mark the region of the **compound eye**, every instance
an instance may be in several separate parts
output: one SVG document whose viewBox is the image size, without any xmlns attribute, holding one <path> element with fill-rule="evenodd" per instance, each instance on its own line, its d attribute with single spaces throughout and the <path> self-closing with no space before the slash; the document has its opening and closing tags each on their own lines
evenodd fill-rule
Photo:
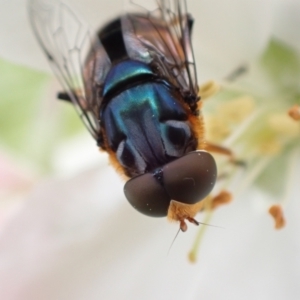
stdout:
<svg viewBox="0 0 300 300">
<path fill-rule="evenodd" d="M 194 151 L 196 152 L 191 152 L 186 155 L 171 162 L 163 167 L 163 173 L 164 187 L 171 199 L 187 204 L 195 204 L 207 196 L 211 191 L 215 185 L 217 174 L 217 169 L 215 161 L 211 154 L 205 151 Z"/>
<path fill-rule="evenodd" d="M 152 173 L 145 173 L 145 174 L 131 178 L 129 181 L 127 181 L 124 187 L 124 193 L 127 199 L 132 206 L 141 213 L 153 217 L 163 217 L 167 215 L 168 210 L 171 199 L 170 198 L 162 186 L 155 178 Z"/>
</svg>

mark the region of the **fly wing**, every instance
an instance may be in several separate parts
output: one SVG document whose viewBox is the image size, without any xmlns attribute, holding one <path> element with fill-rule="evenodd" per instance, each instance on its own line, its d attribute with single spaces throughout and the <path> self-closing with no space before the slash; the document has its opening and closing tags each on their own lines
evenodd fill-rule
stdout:
<svg viewBox="0 0 300 300">
<path fill-rule="evenodd" d="M 123 16 L 122 24 L 124 33 L 124 40 L 126 45 L 127 51 L 132 58 L 136 59 L 140 56 L 139 60 L 158 62 L 158 67 L 163 75 L 167 76 L 170 81 L 177 86 L 186 97 L 187 102 L 196 102 L 198 99 L 198 90 L 196 69 L 191 41 L 191 28 L 193 20 L 187 11 L 185 0 L 171 0 L 169 1 L 159 0 L 157 9 L 150 12 L 139 14 L 130 14 Z"/>
<path fill-rule="evenodd" d="M 46 55 L 54 72 L 68 96 L 69 100 L 73 103 L 78 113 L 88 130 L 97 141 L 101 138 L 99 116 L 99 109 L 100 103 L 95 93 L 90 92 L 93 90 L 91 86 L 87 86 L 86 81 L 92 85 L 96 72 L 96 68 L 103 70 L 108 70 L 110 62 L 105 52 L 101 57 L 96 66 L 96 60 L 92 57 L 99 55 L 100 44 L 93 42 L 87 25 L 65 4 L 58 0 L 29 0 L 29 15 L 31 24 L 36 37 L 39 43 Z M 88 53 L 88 57 L 89 71 L 85 71 L 86 59 Z M 99 79 L 103 75 L 97 74 Z M 99 68 L 99 64 L 104 65 Z"/>
</svg>

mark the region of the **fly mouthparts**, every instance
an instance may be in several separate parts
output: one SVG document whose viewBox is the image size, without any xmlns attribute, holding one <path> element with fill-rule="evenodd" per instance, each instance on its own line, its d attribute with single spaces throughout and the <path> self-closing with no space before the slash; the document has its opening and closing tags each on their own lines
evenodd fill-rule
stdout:
<svg viewBox="0 0 300 300">
<path fill-rule="evenodd" d="M 180 229 L 182 232 L 186 232 L 188 228 L 186 223 L 184 219 L 182 220 L 180 220 Z M 188 217 L 187 216 L 186 220 L 193 224 L 197 226 L 199 226 L 200 223 L 196 220 L 194 218 Z"/>
</svg>

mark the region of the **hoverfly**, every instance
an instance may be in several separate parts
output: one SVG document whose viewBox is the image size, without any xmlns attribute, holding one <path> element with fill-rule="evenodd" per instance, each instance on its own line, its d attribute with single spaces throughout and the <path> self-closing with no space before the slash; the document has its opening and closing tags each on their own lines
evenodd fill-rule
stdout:
<svg viewBox="0 0 300 300">
<path fill-rule="evenodd" d="M 155 11 L 144 13 L 128 13 L 117 17 L 102 27 L 92 37 L 89 30 L 70 8 L 60 1 L 42 0 L 29 0 L 30 21 L 36 37 L 64 90 L 57 97 L 69 101 L 74 105 L 87 128 L 95 140 L 98 147 L 108 153 L 110 161 L 115 168 L 128 179 L 124 187 L 124 192 L 128 201 L 138 211 L 151 217 L 166 217 L 179 222 L 182 232 L 187 229 L 186 221 L 198 224 L 194 217 L 199 210 L 199 204 L 210 192 L 215 184 L 217 171 L 214 159 L 208 152 L 204 151 L 203 122 L 200 112 L 201 102 L 199 98 L 196 71 L 191 41 L 191 34 L 193 19 L 187 11 L 185 0 L 157 0 L 158 6 Z"/>
</svg>

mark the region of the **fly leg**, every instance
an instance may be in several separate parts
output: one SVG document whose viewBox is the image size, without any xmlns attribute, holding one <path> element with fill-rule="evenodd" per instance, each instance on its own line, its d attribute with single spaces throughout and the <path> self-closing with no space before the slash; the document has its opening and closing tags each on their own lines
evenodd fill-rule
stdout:
<svg viewBox="0 0 300 300">
<path fill-rule="evenodd" d="M 83 110 L 87 112 L 88 110 L 87 102 L 83 96 L 79 95 L 79 91 L 72 91 L 72 94 L 74 98 L 72 99 L 69 93 L 63 91 L 57 93 L 57 99 L 62 100 L 68 102 L 72 104 L 75 104 L 73 103 L 74 99 L 75 101 L 81 108 Z"/>
<path fill-rule="evenodd" d="M 68 93 L 64 92 L 58 92 L 57 95 L 57 99 L 65 101 L 72 103 L 72 101 Z"/>
<path fill-rule="evenodd" d="M 236 158 L 233 152 L 229 148 L 219 145 L 207 142 L 205 148 L 208 152 L 211 152 L 227 156 L 228 157 L 230 162 L 236 166 L 245 167 L 246 165 L 245 161 L 236 159 Z"/>
</svg>

